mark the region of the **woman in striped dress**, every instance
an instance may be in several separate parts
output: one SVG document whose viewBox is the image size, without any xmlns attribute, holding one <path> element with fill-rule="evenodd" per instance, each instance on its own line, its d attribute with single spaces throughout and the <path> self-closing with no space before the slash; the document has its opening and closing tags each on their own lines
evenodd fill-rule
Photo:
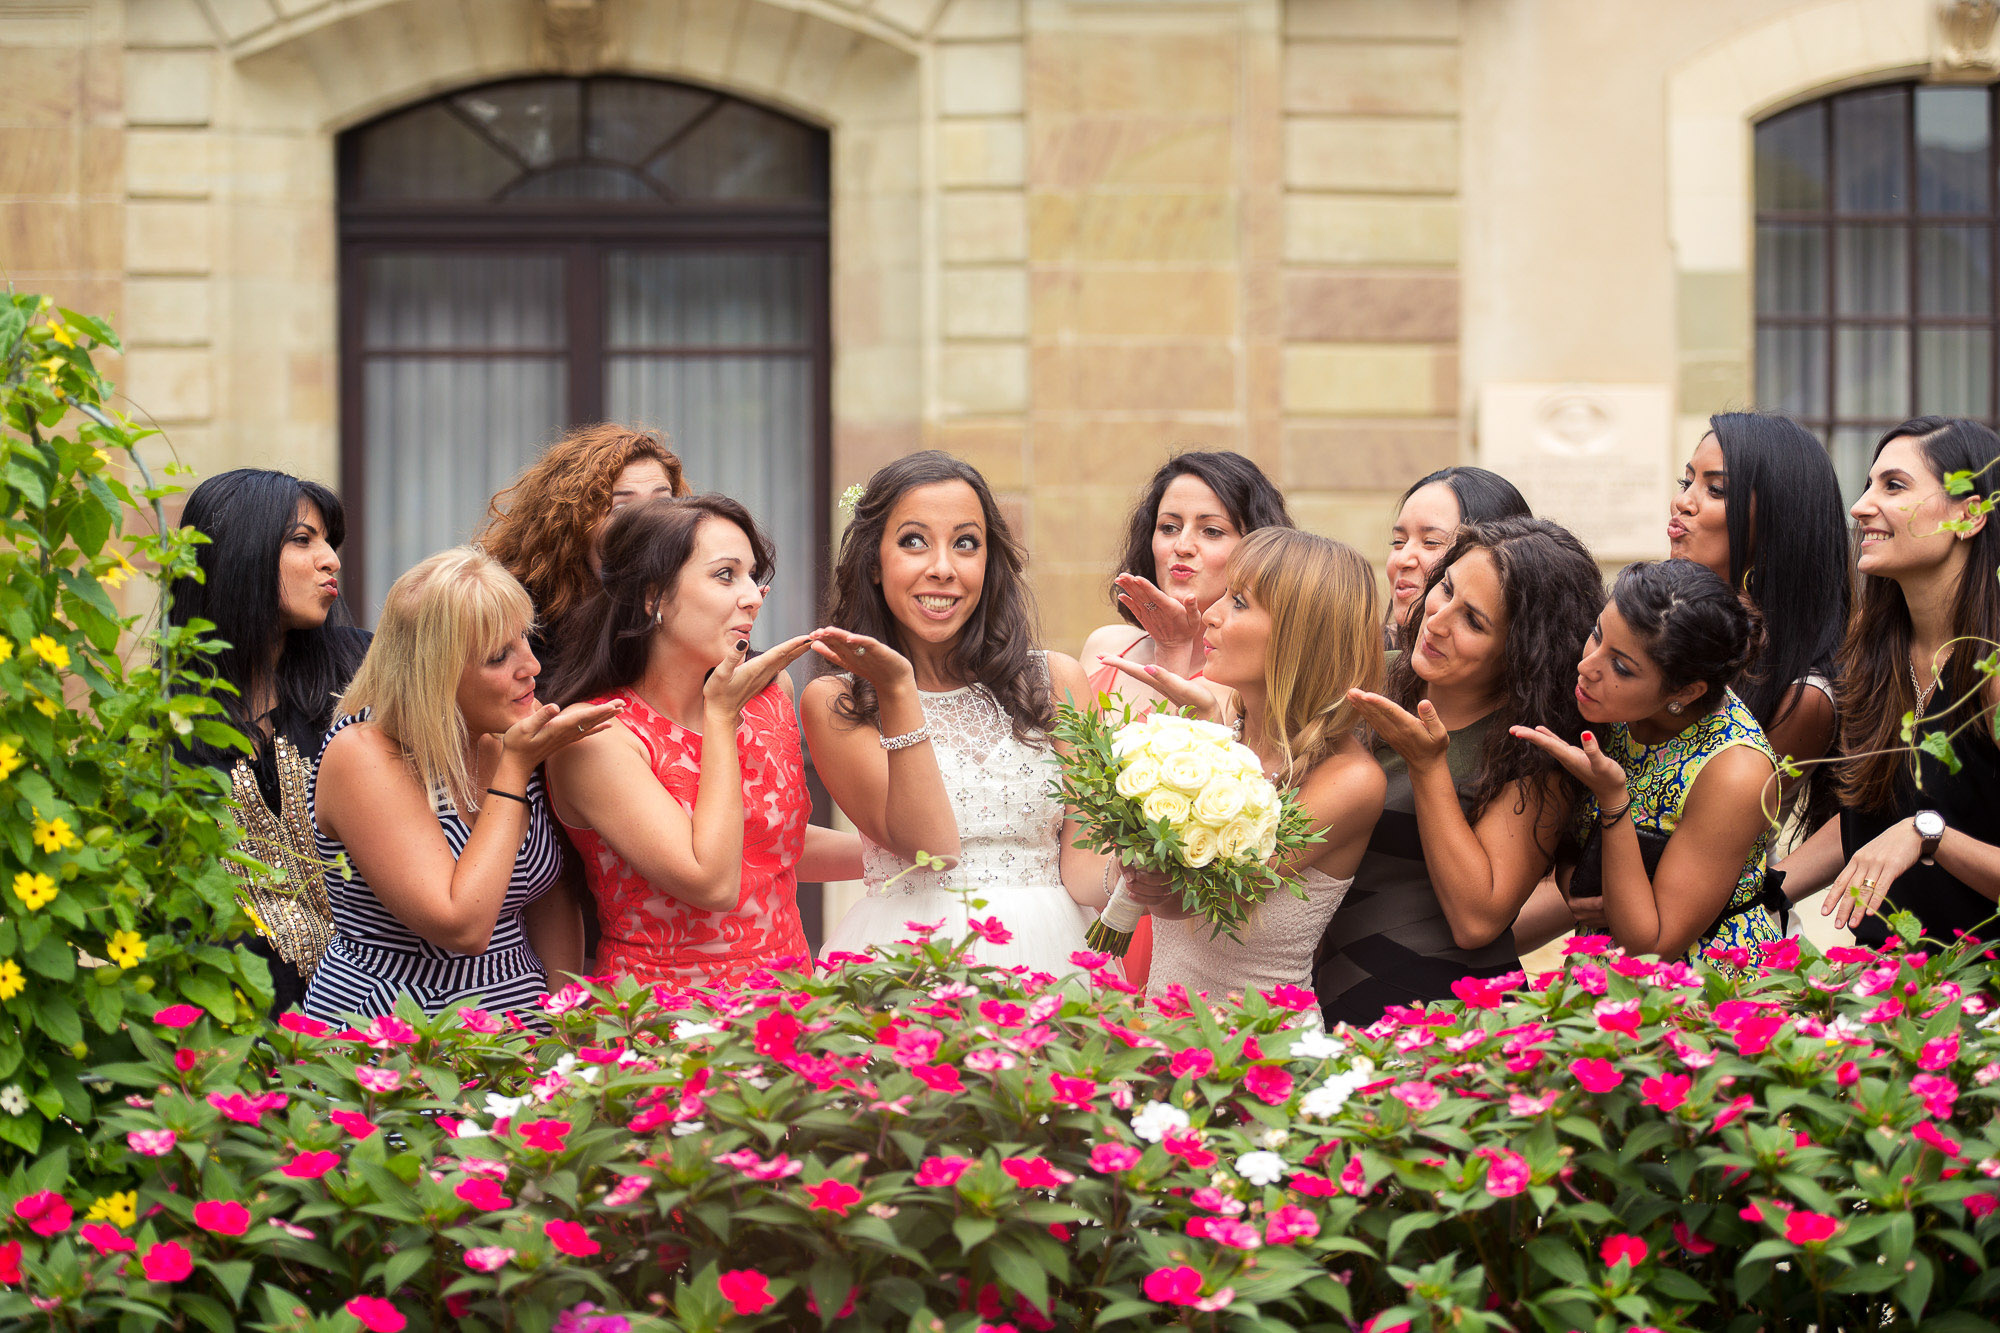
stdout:
<svg viewBox="0 0 2000 1333">
<path fill-rule="evenodd" d="M 613 704 L 557 710 L 534 697 L 539 665 L 527 643 L 534 609 L 520 583 L 481 551 L 462 546 L 430 557 L 400 577 L 388 592 L 370 653 L 336 707 L 313 787 L 313 820 L 337 933 L 305 994 L 305 1012 L 326 1019 L 388 1015 L 405 992 L 431 1013 L 475 997 L 495 1009 L 533 1009 L 547 984 L 537 936 L 564 932 L 574 908 L 562 895 L 545 896 L 558 877 L 561 858 L 537 768 L 552 752 L 609 724 L 619 710 Z"/>
</svg>

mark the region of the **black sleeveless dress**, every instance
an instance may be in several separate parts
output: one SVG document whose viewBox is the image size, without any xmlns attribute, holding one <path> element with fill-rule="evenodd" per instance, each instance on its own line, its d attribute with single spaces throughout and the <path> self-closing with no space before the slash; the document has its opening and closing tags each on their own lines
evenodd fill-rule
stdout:
<svg viewBox="0 0 2000 1333">
<path fill-rule="evenodd" d="M 1952 744 L 1962 769 L 1953 775 L 1940 760 L 1915 751 L 1898 787 L 1894 807 L 1880 810 L 1841 809 L 1840 820 L 1843 857 L 1852 857 L 1860 848 L 1894 824 L 1928 808 L 1940 812 L 1947 826 L 1982 842 L 2000 846 L 2000 748 L 1994 744 L 1990 716 L 1964 727 Z M 2000 942 L 2000 924 L 1991 922 L 2000 905 L 1956 879 L 1940 865 L 1925 866 L 1919 861 L 1892 882 L 1881 911 L 1906 910 L 1920 919 L 1926 937 L 1948 945 L 1963 931 L 1989 943 Z M 1880 915 L 1870 915 L 1853 930 L 1858 943 L 1878 948 L 1892 934 Z M 1918 731 L 1950 730 L 1967 721 L 1977 696 L 1950 714 L 1923 718 Z M 1974 683 L 1951 672 L 1937 692 L 1948 698 L 1964 697 Z"/>
<path fill-rule="evenodd" d="M 1415 811 L 1414 792 L 1405 761 L 1394 750 L 1381 746 L 1374 755 L 1388 777 L 1384 808 L 1347 895 L 1323 934 L 1313 980 L 1326 1023 L 1371 1024 L 1391 1005 L 1421 1005 L 1452 998 L 1451 983 L 1459 978 L 1500 976 L 1521 966 L 1509 931 L 1479 950 L 1458 948 L 1426 867 Z M 1476 774 L 1492 715 L 1451 734 L 1446 763 L 1462 800 Z"/>
</svg>

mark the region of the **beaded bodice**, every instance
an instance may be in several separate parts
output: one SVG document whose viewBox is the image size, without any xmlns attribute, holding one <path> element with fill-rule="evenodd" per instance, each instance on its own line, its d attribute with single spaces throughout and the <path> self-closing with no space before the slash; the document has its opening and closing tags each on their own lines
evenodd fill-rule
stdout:
<svg viewBox="0 0 2000 1333">
<path fill-rule="evenodd" d="M 864 875 L 870 896 L 908 895 L 924 890 L 997 889 L 1024 884 L 1059 885 L 1062 808 L 1050 793 L 1058 762 L 1053 748 L 1028 745 L 1014 736 L 1009 716 L 989 692 L 977 685 L 944 692 L 920 692 L 926 724 L 958 826 L 961 848 L 959 865 L 950 872 L 914 869 L 885 890 L 884 886 L 911 863 L 862 837 Z"/>
</svg>

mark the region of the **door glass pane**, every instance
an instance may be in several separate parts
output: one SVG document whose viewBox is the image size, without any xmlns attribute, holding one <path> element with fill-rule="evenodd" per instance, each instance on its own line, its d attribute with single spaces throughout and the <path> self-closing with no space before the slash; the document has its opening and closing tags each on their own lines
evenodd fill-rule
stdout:
<svg viewBox="0 0 2000 1333">
<path fill-rule="evenodd" d="M 587 96 L 589 109 L 585 134 L 585 156 L 632 166 L 642 165 L 699 115 L 718 102 L 718 95 L 703 90 L 641 80 L 607 78 L 590 81 Z"/>
<path fill-rule="evenodd" d="M 1836 246 L 1835 281 L 1837 314 L 1904 314 L 1909 308 L 1908 232 L 1903 226 L 1847 226 L 1835 228 Z"/>
<path fill-rule="evenodd" d="M 1769 314 L 1825 314 L 1827 309 L 1826 229 L 1822 227 L 1766 224 L 1757 229 L 1756 291 L 1758 311 Z"/>
<path fill-rule="evenodd" d="M 1827 373 L 1827 332 L 1822 328 L 1763 328 L 1758 331 L 1756 345 L 1757 401 L 1761 407 L 1800 417 L 1818 417 L 1826 415 L 1828 404 Z"/>
<path fill-rule="evenodd" d="M 356 191 L 364 200 L 488 199 L 519 172 L 519 166 L 492 141 L 443 106 L 434 104 L 400 115 L 360 135 L 355 153 Z"/>
<path fill-rule="evenodd" d="M 1909 368 L 1909 334 L 1907 328 L 1842 328 L 1837 332 L 1835 415 L 1843 419 L 1898 419 L 1908 415 L 1910 399 Z"/>
<path fill-rule="evenodd" d="M 1918 332 L 1918 401 L 1927 414 L 1981 418 L 1991 415 L 1993 337 L 1989 330 L 1924 328 Z"/>
<path fill-rule="evenodd" d="M 1918 309 L 1922 314 L 1983 315 L 1992 310 L 1991 233 L 1986 227 L 1924 227 L 1918 232 Z"/>
<path fill-rule="evenodd" d="M 799 123 L 738 101 L 717 108 L 647 169 L 675 198 L 745 201 L 803 200 L 818 197 L 814 149 L 815 131 Z"/>
<path fill-rule="evenodd" d="M 365 480 L 365 615 L 371 624 L 394 577 L 427 555 L 470 538 L 483 518 L 488 498 L 506 485 L 566 419 L 566 385 L 561 260 L 554 256 L 409 253 L 370 256 L 363 265 L 363 469 Z"/>
<path fill-rule="evenodd" d="M 798 254 L 647 252 L 612 253 L 606 262 L 606 404 L 610 418 L 656 425 L 668 432 L 696 490 L 727 493 L 750 509 L 777 549 L 778 572 L 759 620 L 756 642 L 762 646 L 804 631 L 814 624 L 814 365 L 807 345 L 810 265 Z"/>
<path fill-rule="evenodd" d="M 1983 87 L 1920 87 L 1915 90 L 1916 137 L 1919 210 L 1926 213 L 1986 213 L 1991 199 L 1990 118 L 1987 89 Z"/>
<path fill-rule="evenodd" d="M 1826 206 L 1826 107 L 1821 101 L 1766 119 L 1755 130 L 1755 169 L 1758 210 L 1824 210 Z"/>
<path fill-rule="evenodd" d="M 1843 212 L 1900 212 L 1908 210 L 1907 186 L 1908 92 L 1902 86 L 1853 92 L 1834 99 L 1835 208 Z"/>
<path fill-rule="evenodd" d="M 571 80 L 528 80 L 479 89 L 452 98 L 453 105 L 511 151 L 529 168 L 539 168 L 579 155 L 581 124 L 580 84 Z"/>
</svg>

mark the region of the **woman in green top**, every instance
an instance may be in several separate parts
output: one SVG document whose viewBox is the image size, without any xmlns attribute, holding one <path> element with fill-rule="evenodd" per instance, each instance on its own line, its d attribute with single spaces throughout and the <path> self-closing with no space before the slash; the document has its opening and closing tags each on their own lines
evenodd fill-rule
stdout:
<svg viewBox="0 0 2000 1333">
<path fill-rule="evenodd" d="M 1405 622 L 1403 651 L 1391 667 L 1384 695 L 1353 691 L 1349 697 L 1375 732 L 1374 754 L 1388 777 L 1386 804 L 1346 900 L 1323 936 L 1314 981 L 1327 1022 L 1372 1023 L 1390 1005 L 1418 1005 L 1452 997 L 1454 980 L 1507 973 L 1520 965 L 1508 930 L 1546 868 L 1573 809 L 1577 790 L 1553 759 L 1508 731 L 1519 722 L 1575 736 L 1581 725 L 1569 686 L 1574 650 L 1603 600 L 1597 565 L 1571 533 L 1548 521 L 1510 516 L 1461 528 L 1448 554 L 1429 576 L 1421 617 Z"/>
<path fill-rule="evenodd" d="M 1688 559 L 1630 565 L 1620 575 L 1576 666 L 1576 699 L 1584 720 L 1603 729 L 1603 746 L 1586 730 L 1578 747 L 1543 728 L 1513 727 L 1514 734 L 1552 756 L 1587 789 L 1593 800 L 1581 830 L 1593 835 L 1569 888 L 1576 894 L 1597 865 L 1608 932 L 1628 952 L 1698 960 L 1709 951 L 1779 939 L 1783 931 L 1763 900 L 1765 856 L 1777 805 L 1774 753 L 1749 710 L 1728 686 L 1753 655 L 1754 615 L 1716 573 Z"/>
</svg>

